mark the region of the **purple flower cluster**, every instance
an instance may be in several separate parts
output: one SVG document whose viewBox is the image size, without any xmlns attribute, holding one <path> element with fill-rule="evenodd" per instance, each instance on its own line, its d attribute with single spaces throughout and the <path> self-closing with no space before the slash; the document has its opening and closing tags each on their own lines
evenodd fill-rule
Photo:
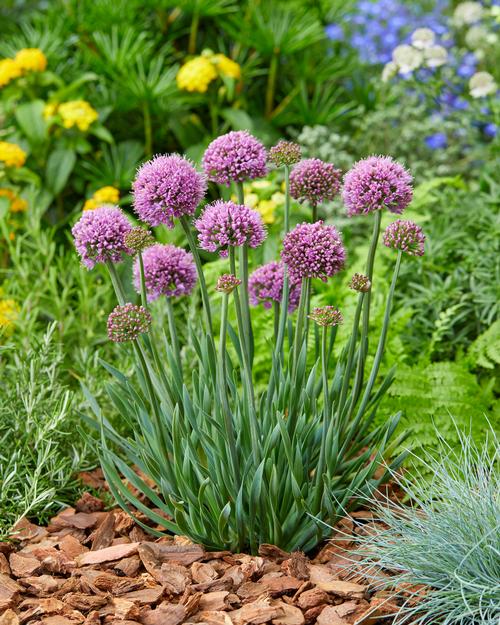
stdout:
<svg viewBox="0 0 500 625">
<path fill-rule="evenodd" d="M 340 189 L 341 181 L 341 171 L 335 168 L 333 164 L 325 162 L 316 158 L 312 158 L 303 160 L 295 166 L 290 175 L 290 190 L 292 197 L 300 201 L 308 201 L 311 205 L 315 206 L 325 201 L 333 199 Z"/>
<path fill-rule="evenodd" d="M 140 226 L 135 226 L 125 235 L 124 240 L 126 246 L 134 253 L 142 252 L 148 247 L 152 246 L 155 242 L 155 239 L 150 231 Z"/>
<path fill-rule="evenodd" d="M 343 323 L 343 315 L 338 309 L 333 306 L 328 305 L 326 306 L 314 308 L 308 316 L 316 323 L 321 326 L 326 327 L 330 327 L 339 325 Z"/>
<path fill-rule="evenodd" d="M 366 275 L 359 273 L 354 273 L 350 281 L 348 286 L 353 290 L 359 292 L 368 292 L 371 287 L 371 283 L 370 279 Z"/>
<path fill-rule="evenodd" d="M 283 295 L 284 277 L 284 262 L 273 261 L 261 266 L 250 275 L 249 282 L 250 303 L 255 306 L 263 304 L 264 308 L 269 309 L 274 302 L 281 303 Z M 289 282 L 289 292 L 288 309 L 290 313 L 297 307 L 300 297 L 300 279 L 290 277 Z"/>
<path fill-rule="evenodd" d="M 290 141 L 280 140 L 277 144 L 270 149 L 268 157 L 270 161 L 278 167 L 283 165 L 290 166 L 300 161 L 301 157 L 301 149 L 298 144 Z"/>
<path fill-rule="evenodd" d="M 145 283 L 148 301 L 153 301 L 162 295 L 169 297 L 176 297 L 190 294 L 195 285 L 197 277 L 196 269 L 192 254 L 177 246 L 156 244 L 146 249 L 143 254 Z M 137 292 L 140 292 L 140 274 L 139 259 L 134 262 L 134 282 Z"/>
<path fill-rule="evenodd" d="M 241 284 L 241 280 L 238 279 L 235 275 L 231 274 L 223 274 L 218 278 L 217 283 L 215 289 L 219 292 L 229 294 L 236 288 Z"/>
<path fill-rule="evenodd" d="M 230 201 L 219 200 L 206 206 L 202 214 L 194 223 L 195 227 L 198 231 L 198 238 L 201 249 L 211 252 L 219 252 L 222 257 L 228 256 L 228 248 L 246 245 L 254 248 L 260 245 L 265 238 L 266 234 L 260 214 L 256 211 L 244 205 L 237 205 Z"/>
<path fill-rule="evenodd" d="M 134 209 L 140 219 L 152 226 L 163 224 L 170 228 L 174 227 L 173 219 L 181 217 L 185 215 L 189 216 L 193 215 L 198 205 L 203 198 L 206 190 L 206 182 L 203 176 L 198 173 L 190 161 L 176 154 L 170 155 L 160 155 L 143 164 L 137 174 L 133 185 Z"/>
<path fill-rule="evenodd" d="M 91 211 L 85 211 L 81 218 L 72 228 L 72 234 L 74 238 L 74 243 L 84 265 L 91 269 L 98 263 L 110 262 L 120 262 L 122 253 L 130 253 L 124 242 L 124 237 L 130 231 L 132 227 L 125 215 L 117 206 L 103 205 Z"/>
<path fill-rule="evenodd" d="M 203 168 L 207 176 L 211 181 L 228 186 L 233 182 L 240 182 L 261 177 L 266 174 L 266 150 L 262 143 L 246 131 L 232 131 L 224 135 L 220 136 L 211 142 L 207 148 L 203 157 Z"/>
<path fill-rule="evenodd" d="M 140 334 L 148 332 L 152 319 L 150 313 L 143 307 L 129 303 L 124 305 L 118 306 L 108 315 L 107 327 L 109 339 L 114 342 L 125 342 L 135 340 Z"/>
<path fill-rule="evenodd" d="M 413 195 L 411 174 L 400 164 L 387 156 L 371 156 L 355 164 L 346 174 L 344 178 L 343 195 L 343 201 L 346 206 L 348 216 L 359 214 L 365 214 L 385 208 L 394 213 L 400 214 L 412 200 Z"/>
<path fill-rule="evenodd" d="M 383 236 L 383 242 L 385 246 L 400 250 L 412 256 L 424 256 L 424 250 L 425 236 L 420 226 L 412 221 L 399 219 L 388 225 Z"/>
<path fill-rule="evenodd" d="M 286 235 L 283 242 L 282 259 L 288 266 L 290 275 L 292 279 L 313 278 L 319 278 L 325 281 L 340 271 L 344 266 L 346 254 L 340 235 L 334 226 L 326 225 L 321 220 L 314 223 L 303 223 L 298 225 Z"/>
</svg>

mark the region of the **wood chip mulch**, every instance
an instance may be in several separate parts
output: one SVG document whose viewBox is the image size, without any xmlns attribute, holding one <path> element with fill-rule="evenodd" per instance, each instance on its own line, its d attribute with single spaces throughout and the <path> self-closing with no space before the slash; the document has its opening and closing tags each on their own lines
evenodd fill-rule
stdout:
<svg viewBox="0 0 500 625">
<path fill-rule="evenodd" d="M 358 532 L 367 532 L 374 521 L 369 511 L 359 512 L 341 521 L 333 538 L 311 559 L 299 552 L 289 554 L 272 545 L 262 545 L 258 556 L 207 551 L 183 537 L 164 537 L 156 539 L 146 533 L 121 509 L 105 511 L 103 502 L 91 495 L 84 495 L 73 508 L 67 508 L 52 519 L 47 527 L 39 527 L 24 519 L 17 525 L 16 541 L 0 543 L 0 625 L 97 625 L 106 624 L 129 625 L 238 625 L 270 623 L 274 625 L 372 625 L 394 612 L 396 600 L 385 592 L 375 592 L 365 577 L 361 566 L 357 575 L 348 575 L 344 568 L 349 548 L 354 544 L 350 537 Z"/>
</svg>

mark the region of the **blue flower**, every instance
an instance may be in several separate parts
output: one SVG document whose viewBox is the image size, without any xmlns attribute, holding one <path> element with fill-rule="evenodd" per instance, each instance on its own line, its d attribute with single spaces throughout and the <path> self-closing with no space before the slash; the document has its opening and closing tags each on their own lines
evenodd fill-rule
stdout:
<svg viewBox="0 0 500 625">
<path fill-rule="evenodd" d="M 445 148 L 447 147 L 447 137 L 445 133 L 439 132 L 432 135 L 425 137 L 425 142 L 428 147 L 433 150 Z"/>
<path fill-rule="evenodd" d="M 484 126 L 483 131 L 488 137 L 494 138 L 497 134 L 498 130 L 498 126 L 493 123 L 489 123 Z"/>
<path fill-rule="evenodd" d="M 344 39 L 344 32 L 342 28 L 339 24 L 333 23 L 325 27 L 325 32 L 328 38 L 333 41 L 338 41 Z"/>
</svg>

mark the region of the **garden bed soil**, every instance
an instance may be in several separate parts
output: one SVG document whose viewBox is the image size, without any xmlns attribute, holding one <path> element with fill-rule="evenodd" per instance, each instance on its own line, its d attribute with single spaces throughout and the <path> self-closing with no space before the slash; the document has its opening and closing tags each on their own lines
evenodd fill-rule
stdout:
<svg viewBox="0 0 500 625">
<path fill-rule="evenodd" d="M 358 624 L 373 625 L 382 618 L 385 623 L 397 607 L 397 599 L 386 592 L 376 591 L 367 579 L 369 573 L 361 562 L 355 572 L 347 573 L 345 566 L 349 559 L 358 558 L 350 554 L 356 533 L 369 531 L 375 521 L 370 510 L 357 512 L 339 522 L 331 538 L 311 559 L 300 552 L 287 553 L 272 545 L 261 545 L 258 556 L 209 551 L 183 537 L 164 537 L 157 539 L 146 533 L 121 508 L 105 512 L 103 501 L 86 493 L 73 507 L 65 509 L 52 519 L 47 527 L 41 527 L 24 520 L 18 523 L 15 541 L 0 543 L 0 625 L 99 625 L 103 624 L 136 625 L 178 625 L 191 623 L 201 625 L 237 625 L 270 623 L 274 625 L 349 625 Z"/>
</svg>

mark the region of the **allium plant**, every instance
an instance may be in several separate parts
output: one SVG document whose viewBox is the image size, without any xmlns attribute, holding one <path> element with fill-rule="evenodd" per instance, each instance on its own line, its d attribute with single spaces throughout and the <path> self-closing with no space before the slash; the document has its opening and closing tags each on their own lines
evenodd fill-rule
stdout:
<svg viewBox="0 0 500 625">
<path fill-rule="evenodd" d="M 157 244 L 143 249 L 144 232 L 132 236 L 135 259 L 135 280 L 144 310 L 155 300 L 149 334 L 139 334 L 146 324 L 123 328 L 137 357 L 137 381 L 107 367 L 116 379 L 110 395 L 122 417 L 132 425 L 133 437 L 123 438 L 99 410 L 97 402 L 88 395 L 102 432 L 101 461 L 109 486 L 118 503 L 154 535 L 166 531 L 183 534 L 211 548 L 256 551 L 260 543 L 273 543 L 287 550 L 310 549 L 329 534 L 327 526 L 370 494 L 403 459 L 399 456 L 385 472 L 382 467 L 401 440 L 390 442 L 400 415 L 391 416 L 379 427 L 372 426 L 378 406 L 393 377 L 393 371 L 380 379 L 379 372 L 403 249 L 399 246 L 381 334 L 377 340 L 373 363 L 367 371 L 369 315 L 374 258 L 379 243 L 381 207 L 392 207 L 394 187 L 379 187 L 376 206 L 371 202 L 357 211 L 375 222 L 365 275 L 356 278 L 352 297 L 359 299 L 346 348 L 333 357 L 337 332 L 348 332 L 341 311 L 332 305 L 309 310 L 314 281 L 337 279 L 347 259 L 340 234 L 334 226 L 323 222 L 303 223 L 290 230 L 290 153 L 280 161 L 285 173 L 285 224 L 281 258 L 249 273 L 249 254 L 266 236 L 260 216 L 245 205 L 242 180 L 264 174 L 265 151 L 249 133 L 230 134 L 215 140 L 203 158 L 208 175 L 215 179 L 216 172 L 235 185 L 238 203 L 218 201 L 207 206 L 191 224 L 184 213 L 179 219 L 191 251 Z M 254 344 L 250 303 L 271 305 L 275 331 L 267 386 L 257 386 L 253 374 Z M 173 313 L 179 296 L 188 296 L 196 282 L 201 290 L 204 318 L 183 327 L 195 354 L 189 360 L 181 348 L 177 325 L 181 312 Z M 207 288 L 193 225 L 201 248 L 228 254 L 228 271 Z M 161 195 L 154 200 L 162 207 L 177 184 L 176 178 L 158 171 L 155 186 Z M 107 263 L 120 305 L 126 305 L 125 290 L 112 263 L 120 259 L 114 255 Z M 155 327 L 154 310 L 159 306 L 167 307 L 169 333 Z M 308 359 L 308 337 L 314 327 L 318 339 L 316 355 Z M 385 177 L 385 161 L 381 161 L 381 171 L 370 168 L 373 180 Z M 192 198 L 183 198 L 191 210 L 200 197 L 194 188 Z M 100 232 L 96 231 L 90 245 L 98 247 Z M 220 324 L 213 324 L 215 307 Z M 351 202 L 348 188 L 343 195 Z M 127 219 L 119 213 L 117 222 Z"/>
</svg>

